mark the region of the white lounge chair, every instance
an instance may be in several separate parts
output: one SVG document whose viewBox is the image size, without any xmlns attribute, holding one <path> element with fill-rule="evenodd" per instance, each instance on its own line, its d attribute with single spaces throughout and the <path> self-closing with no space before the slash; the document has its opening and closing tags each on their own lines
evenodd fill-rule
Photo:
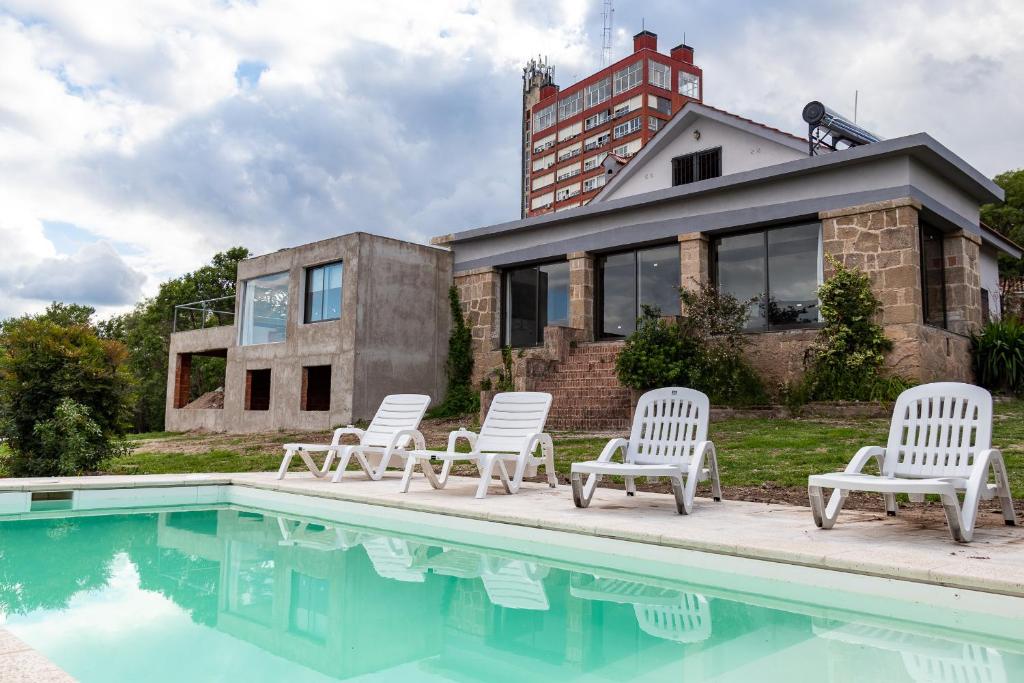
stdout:
<svg viewBox="0 0 1024 683">
<path fill-rule="evenodd" d="M 450 432 L 447 451 L 429 451 L 421 449 L 405 452 L 406 467 L 401 486 L 401 492 L 407 492 L 417 464 L 433 488 L 440 489 L 446 485 L 452 462 L 465 461 L 476 463 L 481 478 L 475 496 L 483 499 L 496 470 L 507 493 L 516 493 L 529 469 L 534 473 L 539 465 L 544 464 L 549 484 L 554 489 L 557 485 L 554 463 L 553 441 L 543 430 L 552 399 L 551 394 L 539 392 L 506 392 L 495 395 L 479 434 L 463 429 Z M 471 449 L 470 453 L 459 453 L 455 450 L 458 439 L 467 439 Z M 432 457 L 443 462 L 440 477 L 435 473 L 430 463 Z M 515 464 L 514 470 L 510 474 L 505 463 Z M 534 453 L 539 446 L 544 456 L 536 457 Z"/>
<path fill-rule="evenodd" d="M 416 567 L 417 556 L 421 546 L 402 539 L 392 537 L 367 535 L 361 539 L 361 543 L 376 573 L 381 577 L 404 582 L 423 583 L 426 579 L 426 570 Z"/>
<path fill-rule="evenodd" d="M 417 429 L 430 403 L 430 396 L 413 394 L 396 394 L 385 397 L 368 428 L 364 430 L 351 426 L 335 429 L 331 444 L 316 444 L 290 443 L 284 445 L 285 453 L 277 478 L 284 479 L 294 455 L 299 455 L 310 472 L 317 478 L 327 478 L 334 459 L 338 459 L 339 463 L 332 482 L 340 482 L 353 456 L 369 478 L 379 481 L 393 457 L 403 458 L 411 441 L 418 448 L 426 447 L 422 435 Z M 356 435 L 359 439 L 359 444 L 341 445 L 340 440 L 343 435 Z M 310 454 L 316 452 L 327 452 L 323 466 L 317 465 Z M 371 464 L 371 460 L 376 460 L 376 466 Z"/>
<path fill-rule="evenodd" d="M 290 547 L 297 547 L 314 550 L 331 551 L 340 550 L 345 551 L 358 546 L 360 542 L 358 533 L 337 527 L 316 525 L 307 521 L 278 517 L 278 526 L 283 539 L 277 542 L 279 546 Z"/>
<path fill-rule="evenodd" d="M 999 497 L 1006 525 L 1015 525 L 1015 515 L 1005 467 L 1000 451 L 991 448 L 992 398 L 988 391 L 976 386 L 959 383 L 931 383 L 904 391 L 896 401 L 886 447 L 868 446 L 860 449 L 843 472 L 809 476 L 808 491 L 815 524 L 824 529 L 832 529 L 850 490 L 882 493 L 889 516 L 896 514 L 896 493 L 907 493 L 914 500 L 922 500 L 925 494 L 940 495 L 953 540 L 969 543 L 973 535 L 980 500 Z M 878 463 L 880 475 L 865 474 L 861 471 L 874 458 Z M 822 488 L 834 489 L 826 507 Z M 957 495 L 965 493 L 962 506 Z M 995 481 L 990 483 L 990 471 Z"/>
<path fill-rule="evenodd" d="M 434 574 L 464 579 L 481 579 L 489 599 L 495 605 L 513 609 L 546 610 L 550 607 L 543 581 L 548 574 L 548 568 L 531 561 L 497 558 L 462 550 L 450 548 L 421 562 L 417 566 L 429 569 Z"/>
<path fill-rule="evenodd" d="M 708 396 L 690 388 L 669 387 L 649 391 L 641 396 L 638 403 L 629 439 L 616 438 L 609 442 L 597 460 L 571 464 L 571 477 L 574 503 L 581 508 L 588 507 L 601 477 L 607 475 L 624 476 L 627 495 L 635 495 L 635 477 L 657 478 L 664 477 L 671 479 L 678 514 L 689 514 L 692 509 L 698 482 L 711 479 L 714 501 L 722 500 L 715 446 L 707 437 L 710 407 Z M 623 463 L 611 462 L 617 451 L 622 451 Z M 588 475 L 586 482 L 581 481 L 584 474 Z"/>
</svg>

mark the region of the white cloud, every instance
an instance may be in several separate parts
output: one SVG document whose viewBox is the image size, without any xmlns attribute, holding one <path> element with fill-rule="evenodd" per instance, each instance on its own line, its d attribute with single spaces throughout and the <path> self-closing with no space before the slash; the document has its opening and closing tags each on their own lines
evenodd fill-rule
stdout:
<svg viewBox="0 0 1024 683">
<path fill-rule="evenodd" d="M 415 240 L 518 216 L 520 67 L 530 55 L 549 55 L 564 86 L 599 66 L 600 2 L 583 0 L 541 1 L 441 0 L 429 2 L 317 3 L 178 0 L 110 0 L 76 4 L 54 0 L 0 0 L 0 237 L 7 250 L 0 264 L 0 316 L 42 307 L 53 283 L 38 281 L 58 259 L 110 260 L 110 246 L 80 254 L 58 253 L 41 228 L 45 221 L 71 223 L 120 250 L 119 285 L 100 297 L 105 280 L 67 282 L 64 293 L 87 292 L 108 302 L 123 301 L 144 274 L 140 292 L 151 295 L 160 281 L 201 265 L 216 251 L 240 243 L 259 253 L 359 228 Z M 812 98 L 849 112 L 855 88 L 860 90 L 860 122 L 888 137 L 925 130 L 989 175 L 1024 163 L 1024 138 L 1005 128 L 1024 117 L 1023 5 L 1013 0 L 980 4 L 944 2 L 831 4 L 809 11 L 797 2 L 734 4 L 702 2 L 683 8 L 674 0 L 651 0 L 642 7 L 620 3 L 616 16 L 615 52 L 625 55 L 642 20 L 661 36 L 663 51 L 686 35 L 704 71 L 708 103 L 800 133 L 800 107 Z M 257 81 L 235 78 L 242 63 L 267 65 Z"/>
</svg>

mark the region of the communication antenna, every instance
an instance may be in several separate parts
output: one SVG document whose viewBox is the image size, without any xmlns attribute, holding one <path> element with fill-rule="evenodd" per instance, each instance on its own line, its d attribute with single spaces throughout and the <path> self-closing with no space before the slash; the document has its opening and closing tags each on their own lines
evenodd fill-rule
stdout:
<svg viewBox="0 0 1024 683">
<path fill-rule="evenodd" d="M 603 66 L 610 66 L 612 59 L 612 31 L 614 9 L 612 0 L 604 0 L 603 5 L 602 56 Z"/>
</svg>

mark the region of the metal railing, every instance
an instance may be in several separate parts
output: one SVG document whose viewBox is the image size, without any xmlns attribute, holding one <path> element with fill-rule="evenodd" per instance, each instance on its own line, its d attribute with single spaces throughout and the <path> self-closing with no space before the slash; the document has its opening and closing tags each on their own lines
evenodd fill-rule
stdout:
<svg viewBox="0 0 1024 683">
<path fill-rule="evenodd" d="M 236 296 L 226 296 L 183 304 L 175 306 L 172 327 L 172 332 L 179 332 L 179 318 L 182 325 L 188 320 L 188 326 L 181 330 L 204 329 L 208 326 L 213 327 L 234 323 L 235 310 L 219 310 L 214 302 L 234 301 Z"/>
</svg>

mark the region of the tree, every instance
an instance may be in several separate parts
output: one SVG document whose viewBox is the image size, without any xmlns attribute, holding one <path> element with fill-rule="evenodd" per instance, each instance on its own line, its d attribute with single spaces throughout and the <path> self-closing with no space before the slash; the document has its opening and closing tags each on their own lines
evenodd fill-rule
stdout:
<svg viewBox="0 0 1024 683">
<path fill-rule="evenodd" d="M 981 207 L 981 221 L 1018 244 L 1024 244 L 1024 168 L 1005 172 L 996 176 L 993 181 L 1005 191 L 1005 201 L 1000 204 L 988 204 Z M 1006 255 L 1000 254 L 999 270 L 1002 276 L 1024 276 L 1024 259 L 1013 259 Z"/>
<path fill-rule="evenodd" d="M 126 425 L 130 378 L 124 366 L 127 354 L 123 345 L 117 341 L 100 339 L 93 328 L 87 324 L 86 307 L 55 304 L 38 316 L 26 316 L 6 321 L 0 331 L 0 436 L 5 437 L 12 451 L 9 468 L 17 476 L 47 476 L 75 474 L 92 470 L 106 457 L 117 450 Z"/>
<path fill-rule="evenodd" d="M 132 423 L 137 432 L 163 429 L 168 365 L 169 341 L 173 323 L 175 306 L 189 302 L 234 296 L 238 262 L 251 254 L 245 247 L 235 247 L 212 257 L 210 264 L 160 285 L 157 295 L 138 304 L 133 311 L 101 323 L 99 327 L 101 336 L 122 341 L 129 351 L 128 368 L 134 378 L 136 399 Z M 200 394 L 218 387 L 223 378 L 225 361 L 221 358 L 195 357 L 192 368 L 194 385 Z M 182 316 L 178 321 L 178 329 L 190 329 L 201 325 L 197 317 Z M 231 316 L 218 316 L 216 321 L 207 320 L 207 324 L 231 323 Z M 224 310 L 232 310 L 234 304 L 223 302 Z"/>
</svg>

